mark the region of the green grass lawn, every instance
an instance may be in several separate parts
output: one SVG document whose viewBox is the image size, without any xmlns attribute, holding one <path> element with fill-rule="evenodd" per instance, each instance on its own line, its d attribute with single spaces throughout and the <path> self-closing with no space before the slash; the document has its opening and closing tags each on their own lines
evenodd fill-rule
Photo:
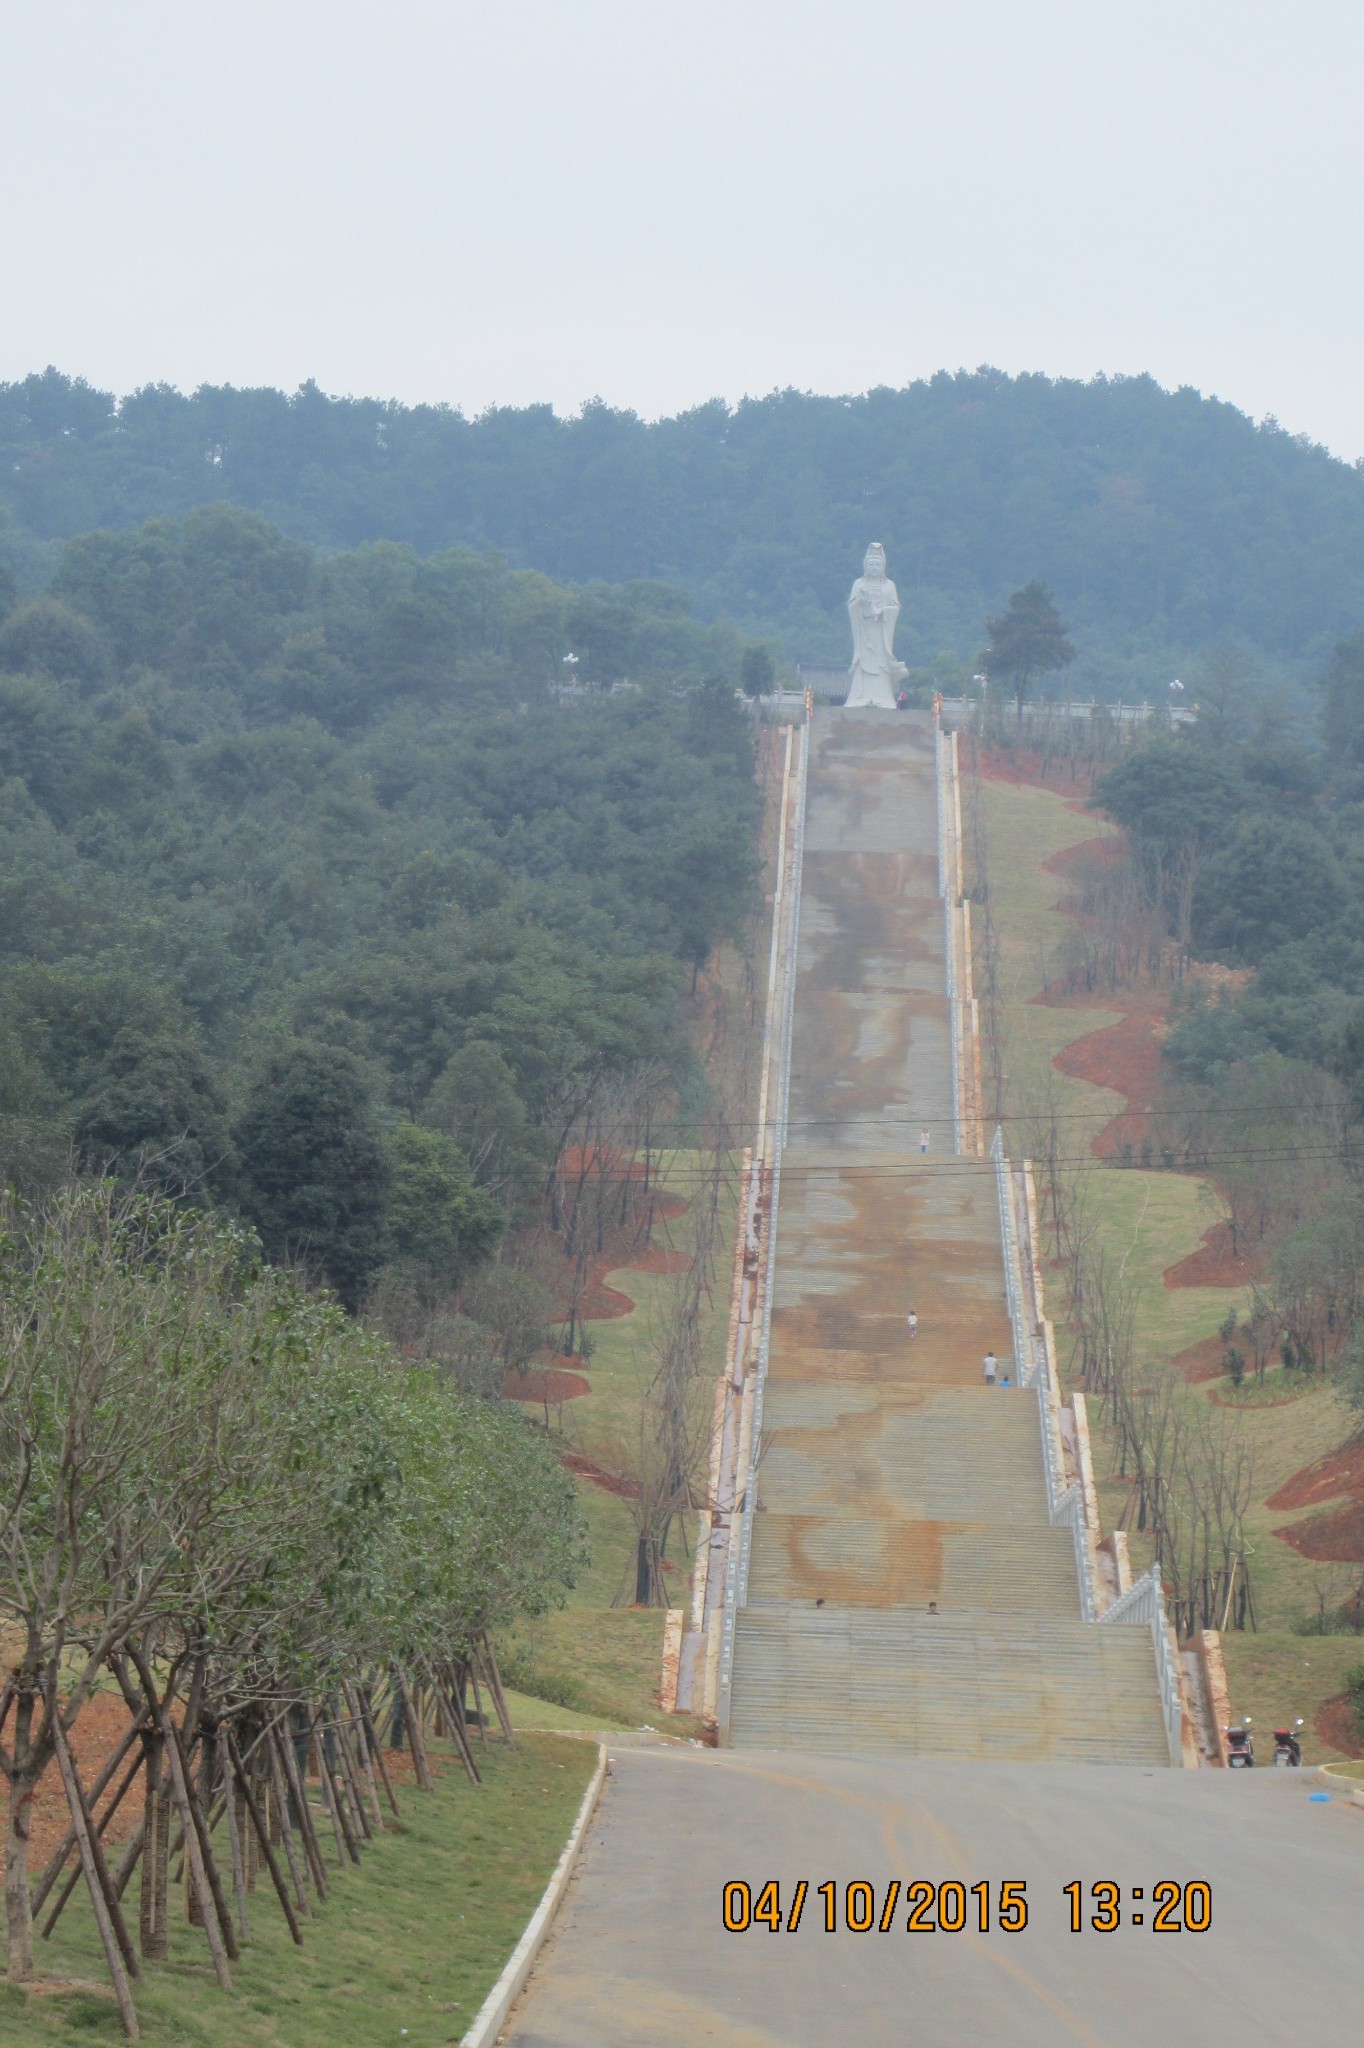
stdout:
<svg viewBox="0 0 1364 2048">
<path fill-rule="evenodd" d="M 1258 1736 L 1264 1736 L 1272 1764 L 1272 1730 L 1301 1716 L 1305 1721 L 1303 1752 L 1306 1763 L 1332 1762 L 1342 1753 L 1324 1743 L 1313 1731 L 1314 1717 L 1324 1703 L 1343 1692 L 1345 1672 L 1364 1662 L 1364 1639 L 1353 1636 L 1300 1636 L 1275 1632 L 1228 1632 L 1221 1637 L 1233 1711 L 1238 1717 L 1249 1713 Z M 1354 1754 L 1364 1749 L 1363 1741 Z"/>
<path fill-rule="evenodd" d="M 609 1716 L 573 1710 L 504 1686 L 504 1693 L 514 1728 L 518 1731 L 544 1731 L 589 1734 L 600 1732 L 620 1732 L 629 1725 Z"/>
<path fill-rule="evenodd" d="M 516 1944 L 560 1855 L 597 1757 L 593 1745 L 561 1734 L 524 1734 L 512 1748 L 494 1740 L 480 1760 L 485 1783 L 474 1789 L 447 1759 L 433 1795 L 404 1788 L 402 1822 L 368 1846 L 361 1866 L 336 1873 L 328 1899 L 305 1926 L 304 1949 L 295 1949 L 263 1878 L 252 1898 L 251 1941 L 234 1970 L 234 1991 L 226 1995 L 215 1984 L 202 1935 L 173 1917 L 170 1961 L 149 1966 L 134 1989 L 145 2040 L 156 2048 L 324 2048 L 406 2041 L 406 2048 L 431 2048 L 460 2039 Z M 35 1998 L 0 1984 L 0 2042 L 70 2045 L 124 2039 L 113 1998 L 84 1992 Z M 39 1944 L 39 1968 L 50 1977 L 105 1983 L 102 1952 L 82 1893 L 64 1913 L 55 1941 Z"/>
<path fill-rule="evenodd" d="M 686 1714 L 663 1716 L 659 1704 L 663 1619 L 661 1610 L 624 1607 L 605 1611 L 569 1609 L 521 1622 L 502 1647 L 503 1656 L 516 1662 L 517 1671 L 545 1678 L 568 1677 L 577 1691 L 573 1709 L 598 1725 L 649 1726 L 683 1738 L 700 1732 L 699 1724 Z M 532 1691 L 531 1678 L 523 1678 L 523 1690 Z"/>
</svg>

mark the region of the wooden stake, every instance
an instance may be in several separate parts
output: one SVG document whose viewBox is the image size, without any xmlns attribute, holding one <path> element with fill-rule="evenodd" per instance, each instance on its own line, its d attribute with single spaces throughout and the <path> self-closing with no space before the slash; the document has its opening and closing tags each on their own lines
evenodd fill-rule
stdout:
<svg viewBox="0 0 1364 2048">
<path fill-rule="evenodd" d="M 149 1729 L 144 1737 L 144 1761 L 146 1776 L 144 1794 L 144 1819 L 145 1839 L 140 1897 L 139 1932 L 141 1955 L 147 1959 L 164 1959 L 168 1953 L 168 1905 L 171 1803 L 164 1739 L 157 1729 Z"/>
<path fill-rule="evenodd" d="M 280 1826 L 298 1911 L 303 1918 L 311 1918 L 311 1907 L 295 1838 L 296 1831 L 290 1819 L 290 1802 L 275 1741 L 275 1729 L 269 1728 L 265 1737 L 265 1749 L 275 1803 L 280 1815 Z"/>
<path fill-rule="evenodd" d="M 225 1792 L 225 1812 L 230 1851 L 234 1897 L 237 1911 L 240 1940 L 244 1943 L 250 1939 L 247 1907 L 246 1884 L 238 1819 L 238 1796 L 233 1782 L 234 1774 L 230 1751 L 225 1750 L 223 1758 L 223 1773 Z"/>
<path fill-rule="evenodd" d="M 117 1771 L 132 1744 L 141 1734 L 146 1719 L 145 1710 L 134 1720 L 94 1781 L 87 1796 L 89 1805 L 93 1809 Z M 59 1877 L 76 1843 L 75 1829 L 70 1828 L 51 1858 L 33 1893 L 32 1916 L 36 1920 L 53 1886 Z M 101 1831 L 127 1787 L 125 1782 L 101 1825 Z"/>
<path fill-rule="evenodd" d="M 144 1848 L 146 1837 L 146 1824 L 144 1819 L 138 1825 L 126 1846 L 118 1868 L 113 1877 L 114 1894 L 121 1900 Z"/>
<path fill-rule="evenodd" d="M 427 1793 L 434 1789 L 419 1718 L 411 1692 L 400 1666 L 392 1666 L 392 1673 L 395 1690 L 403 1709 L 404 1724 L 412 1754 L 415 1771 L 420 1788 Z"/>
<path fill-rule="evenodd" d="M 199 1901 L 203 1926 L 218 1983 L 225 1991 L 232 1988 L 226 1941 L 215 1906 L 197 1823 L 192 1807 L 176 1727 L 162 1707 L 157 1709 L 166 1739 L 166 1752 L 172 1796 L 179 1811 L 186 1857 L 194 1890 Z"/>
<path fill-rule="evenodd" d="M 338 1716 L 334 1722 L 338 1755 L 340 1757 L 345 1786 L 359 1831 L 367 1839 L 372 1839 L 374 1831 L 364 1801 L 360 1769 L 354 1755 L 348 1731 Z"/>
<path fill-rule="evenodd" d="M 205 1737 L 204 1759 L 201 1775 L 205 1796 L 202 1802 L 190 1791 L 188 1769 L 184 1770 L 190 1821 L 198 1840 L 202 1868 L 208 1884 L 207 1902 L 203 1893 L 199 1894 L 206 1924 L 210 1916 L 210 1908 L 217 1916 L 226 1953 L 231 1960 L 238 1960 L 239 1952 L 235 1931 L 213 1852 L 206 1812 L 212 1787 L 213 1763 L 216 1751 L 216 1737 Z M 171 1746 L 173 1754 L 178 1754 L 184 1769 L 179 1730 L 171 1723 Z"/>
<path fill-rule="evenodd" d="M 255 1832 L 262 1856 L 275 1888 L 293 1940 L 299 1946 L 303 1945 L 302 1932 L 271 1844 L 265 1819 L 260 1810 L 250 1783 L 238 1760 L 238 1781 L 247 1812 Z M 226 1738 L 230 1754 L 235 1752 L 235 1744 L 229 1731 Z"/>
<path fill-rule="evenodd" d="M 471 1783 L 478 1785 L 481 1781 L 468 1739 L 462 1727 L 462 1718 L 456 1712 L 452 1701 L 446 1705 L 447 1717 L 451 1725 L 454 1743 Z M 440 1692 L 439 1680 L 433 1677 L 433 1688 Z"/>
<path fill-rule="evenodd" d="M 469 1675 L 473 1686 L 475 1710 L 478 1719 L 481 1747 L 486 1750 L 488 1738 L 478 1679 L 476 1662 L 471 1659 L 469 1665 Z"/>
<path fill-rule="evenodd" d="M 347 1861 L 358 1863 L 360 1858 L 340 1801 L 339 1793 L 327 1761 L 324 1738 L 316 1724 L 313 1733 L 314 1755 L 325 1805 L 331 1819 L 337 1847 L 338 1861 L 344 1866 Z"/>
<path fill-rule="evenodd" d="M 514 1731 L 506 1701 L 496 1660 L 489 1637 L 485 1634 L 482 1639 L 485 1666 L 492 1695 L 503 1734 L 508 1743 L 514 1743 Z"/>
<path fill-rule="evenodd" d="M 56 1701 L 50 1702 L 55 1751 L 92 1906 L 127 2038 L 139 2042 L 141 2036 L 129 1978 L 136 1972 L 136 1958 L 130 1971 L 127 1962 L 128 1939 L 125 1927 L 121 1934 L 112 1914 L 106 1889 L 107 1871 L 102 1883 L 83 1801 L 75 1775 Z"/>
<path fill-rule="evenodd" d="M 97 1822 L 92 1822 L 95 1838 L 101 1840 L 120 1803 L 141 1769 L 143 1760 L 139 1757 L 133 1761 L 108 1806 Z M 49 1938 L 63 1910 L 80 1879 L 81 1867 L 78 1857 L 76 1865 L 70 1872 L 59 1896 L 41 1930 L 44 1940 Z M 86 1807 L 89 1814 L 96 1794 L 86 1795 Z M 41 1902 L 36 1898 L 33 1910 L 35 1919 Z"/>
<path fill-rule="evenodd" d="M 389 1774 L 383 1749 L 378 1740 L 372 1710 L 363 1685 L 357 1685 L 357 1691 L 369 1746 L 383 1784 L 387 1799 L 395 1818 L 401 1818 L 400 1807 Z"/>
<path fill-rule="evenodd" d="M 383 1820 L 373 1759 L 366 1729 L 358 1706 L 358 1688 L 348 1683 L 343 1688 L 354 1734 L 354 1745 L 370 1804 L 374 1832 L 383 1832 Z"/>
<path fill-rule="evenodd" d="M 282 1765 L 303 1840 L 305 1854 L 314 1884 L 322 1901 L 327 1897 L 327 1883 L 323 1857 L 303 1779 L 298 1767 L 292 1726 L 287 1723 L 283 1733 L 275 1737 L 279 1761 Z"/>
</svg>

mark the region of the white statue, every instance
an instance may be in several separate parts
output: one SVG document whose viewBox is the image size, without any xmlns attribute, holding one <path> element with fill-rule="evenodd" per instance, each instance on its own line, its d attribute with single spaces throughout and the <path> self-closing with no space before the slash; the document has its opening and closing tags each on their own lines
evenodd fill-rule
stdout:
<svg viewBox="0 0 1364 2048">
<path fill-rule="evenodd" d="M 887 577 L 884 547 L 876 541 L 867 548 L 862 574 L 853 585 L 848 604 L 853 640 L 853 658 L 849 673 L 848 707 L 866 706 L 895 709 L 897 689 L 909 672 L 894 656 L 893 639 L 900 608 L 895 584 Z"/>
</svg>

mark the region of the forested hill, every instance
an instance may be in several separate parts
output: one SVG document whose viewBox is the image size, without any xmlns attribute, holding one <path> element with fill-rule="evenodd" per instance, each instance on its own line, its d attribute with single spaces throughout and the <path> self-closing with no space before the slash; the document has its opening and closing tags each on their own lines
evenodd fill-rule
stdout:
<svg viewBox="0 0 1364 2048">
<path fill-rule="evenodd" d="M 77 1163 L 181 1186 L 251 1219 L 272 1255 L 303 1255 L 353 1304 L 387 1264 L 450 1291 L 523 1205 L 534 1202 L 577 1106 L 618 1077 L 649 1069 L 684 1090 L 692 1075 L 681 996 L 714 941 L 735 930 L 753 888 L 756 801 L 751 720 L 736 701 L 723 631 L 691 623 L 678 596 L 656 586 L 584 593 L 467 553 L 419 558 L 391 546 L 321 557 L 248 511 L 217 505 L 128 534 L 78 538 L 63 551 L 48 595 L 14 605 L 0 627 L 0 1186 L 43 1187 Z M 651 676 L 639 689 L 558 703 L 543 684 L 566 630 L 607 668 Z"/>
<path fill-rule="evenodd" d="M 882 538 L 903 597 L 902 651 L 920 666 L 948 647 L 969 660 L 981 643 L 982 620 L 1011 589 L 1037 576 L 1051 584 L 1078 640 L 1074 687 L 1163 688 L 1169 664 L 1235 641 L 1284 674 L 1312 674 L 1336 639 L 1364 626 L 1364 474 L 1310 444 L 1187 389 L 1168 394 L 1147 377 L 1078 383 L 983 370 L 844 399 L 783 392 L 730 409 L 720 401 L 654 424 L 596 402 L 569 419 L 544 406 L 467 418 L 449 409 L 260 390 L 147 388 L 121 401 L 52 371 L 0 388 L 0 501 L 16 524 L 0 543 L 23 578 L 38 573 L 27 535 L 46 542 L 98 527 L 124 528 L 221 498 L 263 511 L 286 532 L 328 551 L 386 538 L 428 553 L 460 543 L 573 582 L 668 579 L 689 593 L 700 613 L 778 635 L 795 656 L 844 658 L 846 593 L 868 539 Z"/>
</svg>

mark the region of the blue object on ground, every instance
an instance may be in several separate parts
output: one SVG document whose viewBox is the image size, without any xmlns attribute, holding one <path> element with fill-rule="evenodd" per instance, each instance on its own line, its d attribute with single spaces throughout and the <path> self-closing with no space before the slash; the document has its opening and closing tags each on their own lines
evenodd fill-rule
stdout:
<svg viewBox="0 0 1364 2048">
<path fill-rule="evenodd" d="M 1331 1795 L 1325 1792 L 1317 1792 L 1309 1795 L 1309 1799 L 1311 1803 L 1329 1803 Z"/>
</svg>

